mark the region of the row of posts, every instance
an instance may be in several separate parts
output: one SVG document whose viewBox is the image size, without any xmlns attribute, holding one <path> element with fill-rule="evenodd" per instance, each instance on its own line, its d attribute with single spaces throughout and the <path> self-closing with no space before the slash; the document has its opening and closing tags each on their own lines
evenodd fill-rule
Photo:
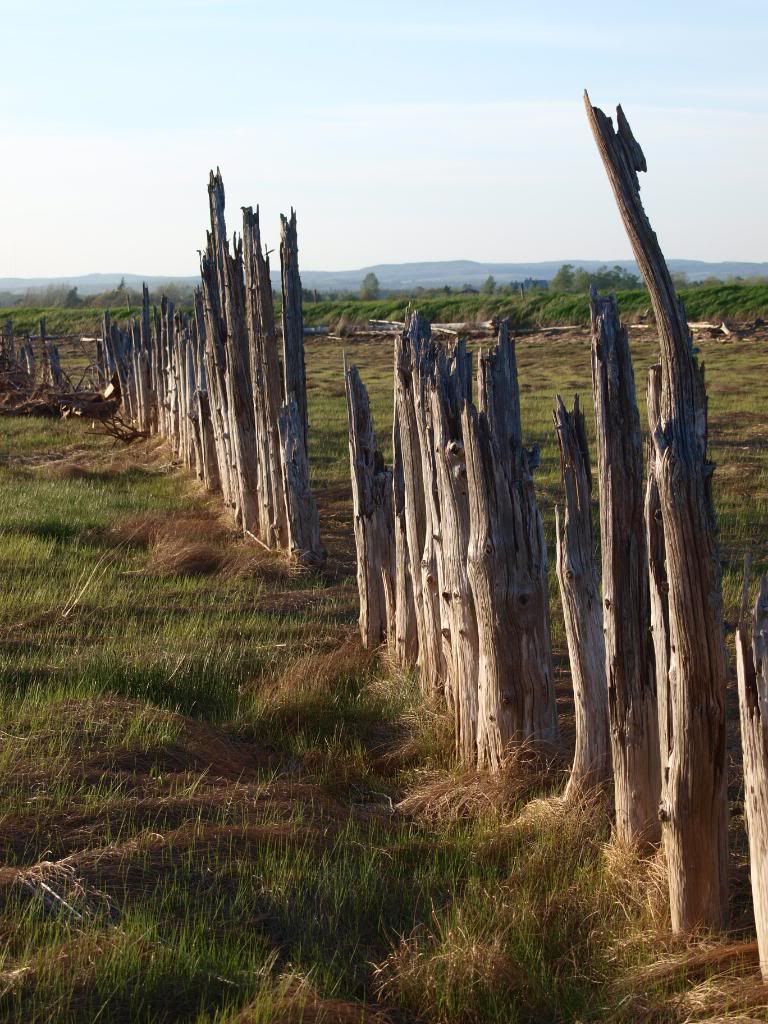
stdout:
<svg viewBox="0 0 768 1024">
<path fill-rule="evenodd" d="M 282 549 L 301 562 L 318 565 L 325 556 L 320 540 L 318 510 L 309 484 L 308 427 L 301 289 L 295 212 L 281 218 L 282 362 L 280 356 L 268 257 L 261 245 L 258 210 L 243 210 L 243 233 L 230 244 L 226 233 L 224 188 L 220 173 L 211 173 L 208 187 L 211 223 L 201 261 L 201 287 L 196 290 L 193 315 L 177 312 L 165 296 L 159 310 L 151 309 L 145 285 L 141 315 L 124 331 L 105 314 L 98 358 L 105 378 L 117 377 L 126 418 L 141 434 L 167 437 L 176 455 L 202 480 L 209 491 L 220 492 L 244 534 L 269 548 Z"/>
<path fill-rule="evenodd" d="M 553 410 L 565 493 L 563 516 L 557 515 L 557 573 L 564 612 L 575 704 L 576 752 L 565 796 L 612 783 L 618 839 L 652 848 L 662 839 L 668 868 L 671 917 L 675 931 L 722 925 L 728 900 L 728 877 L 725 715 L 726 665 L 720 565 L 708 453 L 706 391 L 682 306 L 676 298 L 668 268 L 639 198 L 638 173 L 646 161 L 619 107 L 616 125 L 586 99 L 589 121 L 653 304 L 660 341 L 660 361 L 648 374 L 648 441 L 641 430 L 627 329 L 621 324 L 615 299 L 591 295 L 592 365 L 600 507 L 600 566 L 596 563 L 591 504 L 592 476 L 583 415 L 577 400 L 570 411 L 558 396 Z M 493 350 L 479 357 L 474 397 L 470 358 L 461 339 L 448 348 L 432 339 L 429 326 L 415 313 L 395 345 L 393 465 L 387 468 L 377 447 L 366 390 L 355 367 L 345 368 L 362 638 L 369 647 L 385 641 L 398 664 L 417 668 L 425 694 L 440 693 L 454 714 L 457 755 L 469 765 L 499 769 L 513 744 L 557 740 L 544 533 L 532 482 L 538 454 L 523 447 L 514 342 L 503 321 Z M 768 587 L 763 580 L 753 617 L 744 612 L 739 637 L 739 682 L 754 903 L 763 970 L 768 972 Z"/>
</svg>

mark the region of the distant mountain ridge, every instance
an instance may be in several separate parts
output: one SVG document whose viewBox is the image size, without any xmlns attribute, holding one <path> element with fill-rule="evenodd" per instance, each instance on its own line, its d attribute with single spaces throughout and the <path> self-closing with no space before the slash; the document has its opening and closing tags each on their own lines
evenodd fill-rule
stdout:
<svg viewBox="0 0 768 1024">
<path fill-rule="evenodd" d="M 489 275 L 494 277 L 499 285 L 530 278 L 549 281 L 563 264 L 569 263 L 576 267 L 592 271 L 601 266 L 620 266 L 634 273 L 639 273 L 636 262 L 631 260 L 593 260 L 563 259 L 554 261 L 502 263 L 466 260 L 434 261 L 373 265 L 354 270 L 336 271 L 303 270 L 301 276 L 304 287 L 321 291 L 357 291 L 365 275 L 374 272 L 383 290 L 408 290 L 418 288 L 460 287 L 464 284 L 479 287 Z M 85 275 L 23 278 L 0 278 L 0 290 L 17 294 L 30 289 L 59 285 L 77 287 L 81 297 L 115 288 L 123 278 L 128 288 L 137 289 L 145 281 L 152 290 L 158 290 L 168 283 L 197 284 L 199 276 L 145 275 L 124 273 L 94 273 Z M 727 261 L 716 262 L 682 259 L 669 259 L 668 264 L 672 272 L 686 273 L 691 281 L 701 280 L 709 276 L 724 278 L 730 276 L 768 276 L 768 262 Z M 273 284 L 279 288 L 279 273 L 273 273 Z"/>
</svg>

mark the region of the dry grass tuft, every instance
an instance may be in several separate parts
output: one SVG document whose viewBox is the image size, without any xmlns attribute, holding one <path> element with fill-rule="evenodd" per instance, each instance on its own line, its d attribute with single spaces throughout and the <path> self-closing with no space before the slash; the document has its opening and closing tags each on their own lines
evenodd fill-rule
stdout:
<svg viewBox="0 0 768 1024">
<path fill-rule="evenodd" d="M 227 579 L 255 579 L 270 584 L 281 584 L 307 575 L 307 568 L 277 552 L 265 550 L 249 543 L 244 542 L 229 547 L 222 562 L 221 573 Z"/>
<path fill-rule="evenodd" d="M 222 518 L 213 515 L 195 514 L 172 516 L 166 514 L 150 513 L 127 518 L 111 528 L 110 536 L 116 543 L 134 547 L 149 547 L 167 539 L 203 543 L 221 543 L 231 534 Z"/>
<path fill-rule="evenodd" d="M 483 1024 L 485 1017 L 481 1008 L 484 1003 L 483 995 L 499 991 L 513 991 L 525 988 L 524 970 L 502 951 L 502 937 L 495 935 L 484 941 L 459 925 L 444 925 L 425 942 L 419 933 L 409 938 L 404 938 L 386 959 L 374 968 L 374 981 L 379 999 L 413 1007 L 428 1008 L 428 1020 L 457 1024 Z M 445 1006 L 448 992 L 462 993 L 454 1006 Z"/>
<path fill-rule="evenodd" d="M 650 857 L 638 846 L 620 841 L 614 834 L 611 841 L 603 846 L 603 860 L 604 880 L 609 896 L 623 912 L 628 921 L 634 922 L 635 937 L 629 937 L 630 942 L 635 942 L 638 927 L 654 932 L 667 932 L 670 927 L 668 881 L 663 848 L 656 850 Z"/>
<path fill-rule="evenodd" d="M 90 478 L 92 474 L 86 467 L 78 463 L 66 460 L 58 460 L 43 465 L 40 470 L 41 474 L 50 480 L 58 481 L 81 480 Z"/>
<path fill-rule="evenodd" d="M 445 772 L 435 773 L 431 779 L 410 793 L 396 807 L 401 814 L 427 822 L 509 816 L 524 801 L 538 794 L 550 792 L 559 786 L 563 769 L 558 753 L 553 748 L 529 744 L 521 744 L 511 750 L 499 772 L 493 773 L 483 771 Z"/>
<path fill-rule="evenodd" d="M 274 999 L 271 1009 L 270 1024 L 393 1024 L 393 1018 L 384 1010 L 367 1004 L 332 998 L 323 998 L 306 978 L 290 974 L 280 979 L 280 992 Z M 263 1011 L 246 1008 L 235 1019 L 234 1024 L 249 1024 L 263 1021 Z"/>
<path fill-rule="evenodd" d="M 298 692 L 319 692 L 333 690 L 340 682 L 349 679 L 362 677 L 371 670 L 376 661 L 377 655 L 375 651 L 366 650 L 362 645 L 357 630 L 350 631 L 340 645 L 328 651 L 313 653 L 291 661 L 286 668 L 277 678 L 272 689 L 273 692 L 294 695 Z"/>
<path fill-rule="evenodd" d="M 153 543 L 150 549 L 147 567 L 150 573 L 166 576 L 209 575 L 218 571 L 224 559 L 221 552 L 209 544 L 187 540 L 182 537 L 162 536 Z"/>
</svg>

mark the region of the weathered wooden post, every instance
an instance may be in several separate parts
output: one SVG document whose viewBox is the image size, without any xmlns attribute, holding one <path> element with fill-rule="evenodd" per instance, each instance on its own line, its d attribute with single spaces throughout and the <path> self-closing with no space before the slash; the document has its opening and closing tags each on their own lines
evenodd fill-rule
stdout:
<svg viewBox="0 0 768 1024">
<path fill-rule="evenodd" d="M 395 557 L 395 607 L 394 638 L 391 644 L 396 662 L 404 668 L 411 668 L 417 664 L 419 648 L 417 622 L 411 566 L 408 547 L 406 516 L 406 498 L 402 448 L 397 408 L 393 421 L 393 501 Z"/>
<path fill-rule="evenodd" d="M 236 512 L 244 534 L 254 536 L 258 533 L 258 482 L 254 410 L 249 361 L 248 339 L 245 321 L 245 306 L 242 240 L 234 245 L 232 254 L 227 238 L 224 213 L 225 201 L 223 182 L 219 171 L 211 172 L 208 189 L 211 219 L 211 254 L 214 260 L 225 335 L 223 339 L 226 358 L 224 372 L 229 420 L 230 451 L 233 458 Z"/>
<path fill-rule="evenodd" d="M 743 611 L 736 641 L 737 670 L 743 757 L 745 814 L 749 840 L 752 893 L 761 969 L 764 980 L 768 983 L 768 578 L 762 576 L 751 622 L 746 621 L 746 607 Z"/>
<path fill-rule="evenodd" d="M 299 272 L 296 214 L 292 207 L 289 219 L 281 214 L 281 238 L 280 249 L 282 296 L 284 394 L 286 400 L 295 399 L 298 407 L 300 420 L 303 425 L 303 443 L 308 453 L 308 419 L 304 346 L 304 333 L 301 282 Z"/>
<path fill-rule="evenodd" d="M 596 422 L 602 553 L 602 587 L 617 834 L 625 842 L 657 843 L 661 836 L 658 810 L 661 787 L 658 714 L 653 640 L 650 630 L 650 600 L 643 486 L 643 444 L 627 330 L 620 322 L 615 297 L 601 297 L 593 290 L 590 296 L 592 336 L 592 377 Z"/>
<path fill-rule="evenodd" d="M 195 314 L 204 344 L 204 365 L 209 397 L 212 427 L 216 446 L 217 463 L 224 503 L 234 509 L 235 489 L 229 430 L 229 413 L 225 380 L 226 358 L 223 339 L 225 327 L 221 310 L 217 276 L 211 255 L 212 244 L 209 236 L 208 251 L 201 255 L 201 269 L 202 289 L 195 292 Z"/>
<path fill-rule="evenodd" d="M 449 363 L 446 353 L 438 352 L 431 392 L 431 413 L 440 515 L 442 569 L 440 595 L 440 619 L 443 632 L 448 631 L 446 689 L 450 693 L 454 707 L 456 748 L 459 758 L 466 764 L 473 765 L 477 758 L 478 710 L 478 635 L 474 604 L 467 568 L 470 531 L 469 499 L 464 441 L 461 426 L 461 410 L 464 403 L 470 401 L 471 365 L 464 341 L 459 341 Z"/>
<path fill-rule="evenodd" d="M 573 410 L 569 413 L 558 395 L 556 402 L 554 418 L 561 458 L 561 471 L 565 492 L 565 513 L 562 531 L 559 512 L 556 508 L 557 572 L 563 607 L 574 695 L 576 742 L 573 764 L 566 790 L 566 797 L 577 795 L 586 788 L 603 786 L 610 778 L 611 766 L 607 682 L 600 584 L 594 556 L 594 541 L 591 507 L 591 471 L 584 418 L 576 395 Z"/>
<path fill-rule="evenodd" d="M 249 345 L 257 454 L 260 538 L 269 547 L 286 547 L 288 543 L 287 526 L 278 419 L 282 403 L 282 393 L 269 262 L 262 249 L 258 208 L 254 211 L 251 207 L 243 208 L 243 234 L 245 273 L 246 317 Z"/>
<path fill-rule="evenodd" d="M 370 649 L 378 646 L 391 636 L 394 623 L 394 535 L 392 473 L 385 465 L 380 451 L 377 447 L 367 391 L 355 366 L 347 368 L 345 362 L 345 385 L 347 401 L 350 461 L 353 499 L 353 520 L 357 559 L 357 576 L 360 606 L 359 625 L 364 646 Z"/>
<path fill-rule="evenodd" d="M 429 620 L 425 617 L 422 563 L 427 529 L 421 447 L 417 420 L 415 390 L 418 383 L 415 368 L 422 346 L 429 343 L 431 329 L 427 321 L 413 313 L 406 327 L 396 340 L 395 353 L 395 414 L 402 460 L 403 482 L 403 512 L 416 620 L 420 677 L 423 690 L 430 694 L 440 691 L 443 682 L 433 666 L 440 664 L 441 650 L 440 636 L 436 636 Z M 401 578 L 396 587 L 399 593 L 407 591 L 407 584 Z M 397 563 L 401 572 L 406 562 L 402 558 Z"/>
<path fill-rule="evenodd" d="M 660 812 L 669 876 L 672 925 L 675 931 L 721 924 L 727 895 L 727 819 L 725 733 L 726 664 L 723 631 L 721 580 L 716 521 L 711 490 L 713 465 L 707 458 L 707 414 L 704 378 L 693 349 L 684 309 L 677 297 L 658 242 L 640 201 L 638 171 L 646 171 L 646 161 L 620 106 L 617 110 L 617 129 L 600 109 L 592 107 L 585 93 L 588 118 L 635 255 L 651 296 L 661 347 L 661 387 L 658 417 L 649 421 L 655 449 L 654 466 L 664 533 L 669 593 L 669 755 L 662 767 L 662 796 Z"/>
<path fill-rule="evenodd" d="M 288 552 L 300 562 L 309 565 L 320 565 L 325 559 L 326 553 L 321 543 L 320 536 L 318 509 L 311 490 L 308 458 L 302 437 L 300 412 L 297 403 L 292 399 L 281 408 L 278 421 L 281 449 L 281 460 L 288 531 Z"/>
<path fill-rule="evenodd" d="M 465 403 L 462 417 L 470 506 L 470 530 L 468 570 L 478 624 L 479 656 L 478 763 L 498 770 L 511 744 L 528 741 L 554 742 L 558 736 L 549 622 L 546 546 L 541 516 L 535 498 L 532 475 L 533 456 L 522 447 L 516 360 L 507 320 L 500 325 L 498 345 L 491 353 L 480 358 L 478 371 L 479 413 L 471 403 Z"/>
</svg>

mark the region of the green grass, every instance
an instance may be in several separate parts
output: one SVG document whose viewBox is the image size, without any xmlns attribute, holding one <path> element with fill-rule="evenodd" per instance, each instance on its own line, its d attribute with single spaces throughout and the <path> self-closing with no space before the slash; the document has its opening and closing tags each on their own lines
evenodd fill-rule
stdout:
<svg viewBox="0 0 768 1024">
<path fill-rule="evenodd" d="M 136 445 L 123 452 L 81 423 L 3 419 L 0 468 L 0 1021 L 198 1021 L 364 1020 L 371 1004 L 401 1022 L 680 1021 L 713 1017 L 726 982 L 713 979 L 714 967 L 651 982 L 643 970 L 672 951 L 656 866 L 615 850 L 604 810 L 588 805 L 569 811 L 550 800 L 496 803 L 486 780 L 456 777 L 457 793 L 479 793 L 475 814 L 394 814 L 392 804 L 453 775 L 450 724 L 445 712 L 425 705 L 414 679 L 394 673 L 358 648 L 341 352 L 339 345 L 317 337 L 307 343 L 313 475 L 330 562 L 322 573 L 291 575 L 277 558 L 245 546 L 219 516 L 218 504 L 191 484 L 162 447 Z M 768 566 L 768 424 L 756 382 L 767 375 L 768 354 L 751 342 L 706 342 L 716 501 L 721 521 L 728 614 L 738 605 L 742 552 L 752 547 L 758 568 Z M 589 394 L 590 352 L 584 337 L 518 343 L 525 436 L 543 447 L 537 483 L 551 547 L 554 505 L 561 493 L 551 413 L 553 392 Z M 392 346 L 349 338 L 343 344 L 369 388 L 377 429 L 386 450 L 391 422 Z M 206 544 L 212 553 L 209 573 L 196 575 L 157 559 L 169 536 Z M 645 340 L 633 348 L 640 395 L 654 344 Z M 554 582 L 553 619 L 557 662 L 563 666 L 564 638 Z M 741 828 L 738 801 L 734 821 L 734 857 Z"/>
<path fill-rule="evenodd" d="M 589 324 L 589 304 L 587 295 L 543 292 L 531 292 L 525 296 L 465 294 L 420 296 L 410 300 L 400 297 L 368 301 L 349 299 L 306 303 L 304 308 L 305 320 L 308 325 L 329 325 L 336 327 L 366 324 L 369 319 L 403 320 L 408 305 L 418 309 L 433 322 L 473 322 L 487 320 L 495 316 L 508 316 L 519 329 L 551 325 Z M 768 316 L 768 284 L 721 284 L 679 289 L 690 320 L 751 319 Z M 41 315 L 46 317 L 48 332 L 52 334 L 96 334 L 100 332 L 103 310 L 83 307 L 77 309 L 9 307 L 0 309 L 0 323 L 11 317 L 17 334 L 37 333 Z M 643 289 L 617 293 L 623 316 L 628 320 L 650 313 L 648 293 Z M 140 311 L 123 308 L 112 310 L 113 320 L 123 322 Z"/>
</svg>

